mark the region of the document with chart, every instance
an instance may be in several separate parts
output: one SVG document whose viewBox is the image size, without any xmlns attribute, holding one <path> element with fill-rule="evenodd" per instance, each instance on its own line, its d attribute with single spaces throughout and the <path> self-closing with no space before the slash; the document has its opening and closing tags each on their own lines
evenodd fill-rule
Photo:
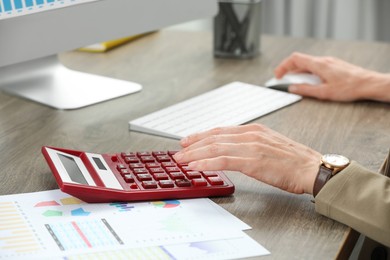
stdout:
<svg viewBox="0 0 390 260">
<path fill-rule="evenodd" d="M 101 1 L 99 0 L 0 0 L 0 20 L 14 17 L 19 16 L 26 15 L 38 12 L 47 11 L 59 8 L 67 7 L 73 5 L 82 4 L 90 2 Z"/>
<path fill-rule="evenodd" d="M 196 256 L 196 259 L 219 259 L 248 257 L 269 254 L 269 252 L 242 231 L 250 227 L 207 198 L 180 200 L 170 200 L 132 203 L 123 202 L 111 203 L 88 204 L 59 190 L 32 193 L 0 196 L 0 259 L 84 259 L 88 258 L 111 259 L 128 259 L 135 255 L 145 259 L 185 259 Z"/>
</svg>

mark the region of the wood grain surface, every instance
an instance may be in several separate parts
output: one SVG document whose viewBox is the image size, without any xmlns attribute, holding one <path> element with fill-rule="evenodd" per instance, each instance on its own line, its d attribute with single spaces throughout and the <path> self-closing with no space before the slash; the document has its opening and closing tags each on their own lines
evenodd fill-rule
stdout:
<svg viewBox="0 0 390 260">
<path fill-rule="evenodd" d="M 318 55 L 329 55 L 338 57 L 366 68 L 388 73 L 390 66 L 390 44 L 275 37 L 263 35 L 261 39 L 261 54 L 252 60 L 215 59 L 212 52 L 212 35 L 207 32 L 186 32 L 160 31 L 103 54 L 82 53 L 77 51 L 65 53 L 60 56 L 63 63 L 75 69 L 141 83 L 144 89 L 140 92 L 77 110 L 60 111 L 0 92 L 0 195 L 56 189 L 57 185 L 40 151 L 42 145 L 48 145 L 99 153 L 112 153 L 124 151 L 172 150 L 180 148 L 177 140 L 128 131 L 128 121 L 234 81 L 240 81 L 260 85 L 273 76 L 273 68 L 283 59 L 295 51 Z M 213 200 L 252 227 L 247 233 L 272 253 L 263 259 L 332 259 L 336 257 L 350 231 L 348 227 L 315 213 L 310 195 L 293 195 L 253 180 L 237 172 L 227 172 L 236 187 L 233 197 L 213 198 Z M 378 170 L 390 146 L 390 108 L 388 104 L 372 102 L 336 103 L 305 99 L 300 102 L 255 120 L 276 130 L 323 153 L 332 152 L 343 154 L 359 162 L 371 170 Z"/>
</svg>

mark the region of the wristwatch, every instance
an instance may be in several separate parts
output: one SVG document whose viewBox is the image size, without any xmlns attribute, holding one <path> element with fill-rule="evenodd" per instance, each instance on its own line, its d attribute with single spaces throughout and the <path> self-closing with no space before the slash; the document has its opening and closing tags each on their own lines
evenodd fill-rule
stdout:
<svg viewBox="0 0 390 260">
<path fill-rule="evenodd" d="M 321 157 L 321 162 L 317 176 L 314 183 L 313 194 L 314 198 L 316 196 L 322 188 L 327 182 L 330 179 L 339 172 L 345 168 L 349 165 L 350 161 L 347 157 L 341 155 L 335 154 L 326 154 Z"/>
</svg>

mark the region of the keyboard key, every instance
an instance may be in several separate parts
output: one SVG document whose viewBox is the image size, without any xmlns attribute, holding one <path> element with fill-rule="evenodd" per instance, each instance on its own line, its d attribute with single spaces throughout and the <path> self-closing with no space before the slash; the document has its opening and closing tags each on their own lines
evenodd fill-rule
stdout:
<svg viewBox="0 0 390 260">
<path fill-rule="evenodd" d="M 179 172 L 170 172 L 169 175 L 172 179 L 184 179 L 185 177 L 183 173 Z"/>
<path fill-rule="evenodd" d="M 156 156 L 157 161 L 160 162 L 170 162 L 171 160 L 171 158 L 167 155 L 160 155 Z"/>
<path fill-rule="evenodd" d="M 136 157 L 125 157 L 124 159 L 127 164 L 135 163 L 139 163 L 141 161 Z"/>
<path fill-rule="evenodd" d="M 157 173 L 153 175 L 155 180 L 168 180 L 169 178 L 168 174 L 164 173 Z"/>
<path fill-rule="evenodd" d="M 132 152 L 122 152 L 121 155 L 122 158 L 128 157 L 132 157 L 136 156 L 136 153 Z"/>
<path fill-rule="evenodd" d="M 118 164 L 117 167 L 117 168 L 120 172 L 122 169 L 127 169 L 127 167 L 123 164 Z"/>
<path fill-rule="evenodd" d="M 153 189 L 157 188 L 157 183 L 154 181 L 144 181 L 143 180 L 142 185 L 145 189 Z"/>
<path fill-rule="evenodd" d="M 148 181 L 153 179 L 151 175 L 149 174 L 138 174 L 137 177 L 138 180 L 141 181 Z"/>
<path fill-rule="evenodd" d="M 132 169 L 140 168 L 144 168 L 144 164 L 140 163 L 133 163 L 129 164 L 129 167 Z"/>
<path fill-rule="evenodd" d="M 209 181 L 211 185 L 223 185 L 224 183 L 224 181 L 219 177 L 209 177 L 208 180 Z"/>
<path fill-rule="evenodd" d="M 202 177 L 201 173 L 198 171 L 189 171 L 185 173 L 187 174 L 185 175 L 187 175 L 189 179 L 200 178 Z"/>
<path fill-rule="evenodd" d="M 133 173 L 137 175 L 142 174 L 148 174 L 149 172 L 147 169 L 143 168 L 135 168 L 134 170 L 133 168 Z"/>
<path fill-rule="evenodd" d="M 202 172 L 204 176 L 209 177 L 219 176 L 218 173 L 219 172 L 213 171 L 204 171 Z"/>
<path fill-rule="evenodd" d="M 192 179 L 191 181 L 193 185 L 193 186 L 198 187 L 203 186 L 207 186 L 208 184 L 206 180 L 204 179 Z"/>
<path fill-rule="evenodd" d="M 176 185 L 179 187 L 189 187 L 191 186 L 191 182 L 189 180 L 185 179 L 178 179 L 176 180 L 175 181 Z"/>
<path fill-rule="evenodd" d="M 149 168 L 149 172 L 153 174 L 156 173 L 165 173 L 165 170 L 163 168 L 159 167 L 160 168 Z"/>
<path fill-rule="evenodd" d="M 174 184 L 172 180 L 161 180 L 158 182 L 160 187 L 163 188 L 173 188 L 174 186 Z"/>
<path fill-rule="evenodd" d="M 135 181 L 134 182 L 134 177 L 130 174 L 126 174 L 128 175 L 124 175 L 124 180 L 128 183 L 134 183 Z"/>
<path fill-rule="evenodd" d="M 160 164 L 158 163 L 147 163 L 145 164 L 146 168 L 160 168 Z"/>
</svg>

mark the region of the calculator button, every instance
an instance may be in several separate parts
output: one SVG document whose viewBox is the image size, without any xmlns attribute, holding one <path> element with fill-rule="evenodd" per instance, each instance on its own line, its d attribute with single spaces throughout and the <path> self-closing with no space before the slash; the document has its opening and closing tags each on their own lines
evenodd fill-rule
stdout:
<svg viewBox="0 0 390 260">
<path fill-rule="evenodd" d="M 144 168 L 144 164 L 140 163 L 130 163 L 129 166 L 131 169 L 142 168 Z"/>
<path fill-rule="evenodd" d="M 117 162 L 118 161 L 118 157 L 116 155 L 112 155 L 114 156 L 111 156 L 111 161 L 113 162 Z"/>
<path fill-rule="evenodd" d="M 152 155 L 155 156 L 163 155 L 167 155 L 168 154 L 164 151 L 156 151 L 152 152 Z"/>
<path fill-rule="evenodd" d="M 122 152 L 121 154 L 122 158 L 128 157 L 131 156 L 129 157 L 133 156 L 136 156 L 136 153 L 132 152 Z"/>
<path fill-rule="evenodd" d="M 138 188 L 137 184 L 133 183 L 129 186 L 131 190 L 132 189 L 138 189 Z"/>
<path fill-rule="evenodd" d="M 165 168 L 168 173 L 171 172 L 181 172 L 181 170 L 177 167 L 167 167 Z"/>
<path fill-rule="evenodd" d="M 149 152 L 137 152 L 137 155 L 140 156 L 151 156 L 151 153 Z"/>
<path fill-rule="evenodd" d="M 173 181 L 169 180 L 161 180 L 158 182 L 160 187 L 163 188 L 170 188 L 174 187 L 174 185 Z"/>
<path fill-rule="evenodd" d="M 164 168 L 167 167 L 176 167 L 177 166 L 176 163 L 169 161 L 171 162 L 162 162 L 161 164 Z"/>
<path fill-rule="evenodd" d="M 185 173 L 187 174 L 185 175 L 187 175 L 189 179 L 201 178 L 202 176 L 200 172 L 198 171 L 189 171 Z"/>
<path fill-rule="evenodd" d="M 135 168 L 134 170 L 133 168 L 133 173 L 137 175 L 142 174 L 149 174 L 148 170 L 144 168 Z"/>
<path fill-rule="evenodd" d="M 192 179 L 191 181 L 193 185 L 197 187 L 202 186 L 207 186 L 207 181 L 204 179 Z"/>
<path fill-rule="evenodd" d="M 126 166 L 123 164 L 119 164 L 118 163 L 117 168 L 120 172 L 121 169 L 126 169 Z"/>
<path fill-rule="evenodd" d="M 189 168 L 188 166 L 180 166 L 179 164 L 179 166 L 182 170 L 186 172 L 191 170 Z"/>
<path fill-rule="evenodd" d="M 138 180 L 141 181 L 148 181 L 152 180 L 152 176 L 149 174 L 138 174 L 137 177 Z"/>
<path fill-rule="evenodd" d="M 141 156 L 140 159 L 143 163 L 148 163 L 155 162 L 155 160 L 153 156 Z"/>
<path fill-rule="evenodd" d="M 130 174 L 126 174 L 128 175 L 124 175 L 124 180 L 128 183 L 134 183 L 134 179 L 132 175 Z"/>
<path fill-rule="evenodd" d="M 168 180 L 169 178 L 169 176 L 165 173 L 157 173 L 153 175 L 155 180 Z"/>
<path fill-rule="evenodd" d="M 158 163 L 147 163 L 145 164 L 146 168 L 160 168 L 160 164 Z"/>
<path fill-rule="evenodd" d="M 170 172 L 169 174 L 172 179 L 184 179 L 185 177 L 183 173 L 179 172 Z"/>
<path fill-rule="evenodd" d="M 157 183 L 154 181 L 144 181 L 143 180 L 142 185 L 145 189 L 152 189 L 157 188 Z"/>
<path fill-rule="evenodd" d="M 210 177 L 219 176 L 217 172 L 215 171 L 203 171 L 203 175 L 207 177 Z"/>
<path fill-rule="evenodd" d="M 177 179 L 179 180 L 175 180 L 176 185 L 179 187 L 187 187 L 191 186 L 191 182 L 189 180 L 185 179 Z"/>
<path fill-rule="evenodd" d="M 156 156 L 157 161 L 160 162 L 167 162 L 171 161 L 171 158 L 169 156 L 165 155 L 158 155 L 160 156 Z"/>
<path fill-rule="evenodd" d="M 219 177 L 211 177 L 207 179 L 209 180 L 207 181 L 209 181 L 211 185 L 222 185 L 224 184 L 223 180 Z"/>
<path fill-rule="evenodd" d="M 132 172 L 130 170 L 126 169 L 121 169 L 120 172 L 122 176 L 123 174 L 123 176 L 127 174 L 130 174 Z"/>
<path fill-rule="evenodd" d="M 124 159 L 127 164 L 135 163 L 139 163 L 141 161 L 136 157 L 125 157 Z"/>
<path fill-rule="evenodd" d="M 171 156 L 177 153 L 179 151 L 168 151 L 168 154 Z"/>
<path fill-rule="evenodd" d="M 165 173 L 164 168 L 163 170 L 160 166 L 159 168 L 151 168 L 150 167 L 149 172 L 153 174 L 156 173 Z"/>
</svg>

